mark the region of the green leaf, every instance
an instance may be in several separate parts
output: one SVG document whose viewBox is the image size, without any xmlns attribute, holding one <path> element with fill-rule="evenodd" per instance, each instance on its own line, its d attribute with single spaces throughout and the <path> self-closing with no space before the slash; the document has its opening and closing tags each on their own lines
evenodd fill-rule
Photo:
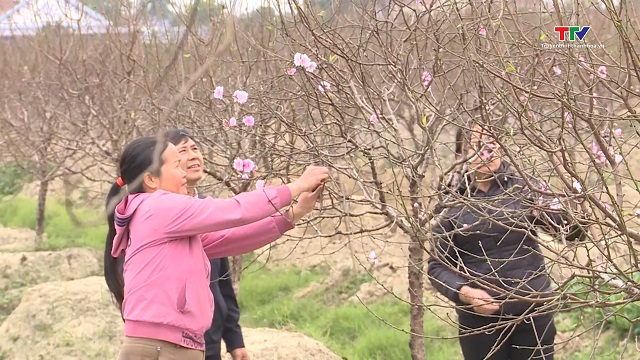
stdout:
<svg viewBox="0 0 640 360">
<path fill-rule="evenodd" d="M 330 63 L 332 63 L 337 59 L 337 55 L 333 54 L 331 55 L 330 55 L 329 59 Z"/>
<path fill-rule="evenodd" d="M 543 41 L 547 38 L 547 35 L 543 32 L 542 32 L 539 38 L 542 42 Z"/>
<path fill-rule="evenodd" d="M 266 27 L 269 31 L 273 30 L 273 26 L 271 25 L 267 25 Z"/>
<path fill-rule="evenodd" d="M 509 73 L 515 73 L 516 70 L 514 66 L 512 65 L 514 64 L 509 63 L 506 68 L 505 71 Z"/>
<path fill-rule="evenodd" d="M 183 57 L 188 58 L 191 56 L 189 53 L 185 53 L 183 56 Z"/>
<path fill-rule="evenodd" d="M 427 121 L 427 116 L 425 115 L 424 114 L 421 121 L 424 127 L 425 125 L 426 127 Z"/>
</svg>

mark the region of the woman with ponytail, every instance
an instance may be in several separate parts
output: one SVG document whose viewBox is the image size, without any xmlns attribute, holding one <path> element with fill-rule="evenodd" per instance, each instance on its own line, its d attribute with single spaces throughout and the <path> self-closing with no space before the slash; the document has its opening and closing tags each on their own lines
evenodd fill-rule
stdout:
<svg viewBox="0 0 640 360">
<path fill-rule="evenodd" d="M 257 249 L 279 238 L 285 232 L 293 228 L 295 222 L 314 208 L 315 203 L 329 174 L 328 169 L 321 167 L 308 167 L 299 179 L 289 184 L 241 194 L 229 199 L 198 198 L 187 195 L 187 182 L 178 149 L 164 138 L 144 137 L 133 141 L 124 148 L 119 163 L 120 174 L 106 198 L 109 230 L 106 240 L 104 266 L 106 282 L 122 314 L 124 322 L 124 339 L 118 359 L 167 359 L 202 360 L 204 356 L 204 334 L 211 324 L 214 306 L 212 294 L 209 289 L 210 273 L 209 258 L 240 255 Z M 299 202 L 285 211 L 296 196 Z"/>
</svg>

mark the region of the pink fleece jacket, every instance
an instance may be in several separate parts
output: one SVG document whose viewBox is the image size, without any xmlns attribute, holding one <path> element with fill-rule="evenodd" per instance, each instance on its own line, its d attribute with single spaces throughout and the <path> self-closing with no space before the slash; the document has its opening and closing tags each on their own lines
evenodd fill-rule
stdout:
<svg viewBox="0 0 640 360">
<path fill-rule="evenodd" d="M 163 340 L 192 349 L 205 350 L 204 333 L 210 327 L 214 309 L 213 297 L 209 288 L 210 274 L 209 258 L 240 255 L 257 249 L 277 239 L 285 232 L 293 228 L 291 221 L 277 211 L 291 203 L 292 195 L 288 187 L 283 186 L 245 193 L 228 199 L 198 198 L 162 191 L 129 195 L 116 207 L 115 214 L 116 233 L 111 254 L 116 258 L 126 252 L 124 264 L 124 301 L 122 307 L 126 336 Z"/>
</svg>

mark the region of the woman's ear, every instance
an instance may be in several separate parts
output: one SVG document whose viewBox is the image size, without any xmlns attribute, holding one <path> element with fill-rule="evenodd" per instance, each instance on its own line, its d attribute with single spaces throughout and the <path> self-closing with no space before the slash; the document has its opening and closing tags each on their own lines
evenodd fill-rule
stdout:
<svg viewBox="0 0 640 360">
<path fill-rule="evenodd" d="M 145 189 L 151 192 L 156 191 L 159 187 L 159 178 L 154 176 L 149 172 L 145 172 L 143 176 L 143 185 Z"/>
</svg>

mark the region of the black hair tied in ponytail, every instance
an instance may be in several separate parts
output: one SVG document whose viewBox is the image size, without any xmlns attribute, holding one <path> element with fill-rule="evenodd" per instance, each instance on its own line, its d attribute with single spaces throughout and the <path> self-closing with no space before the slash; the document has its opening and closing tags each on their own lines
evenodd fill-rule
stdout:
<svg viewBox="0 0 640 360">
<path fill-rule="evenodd" d="M 158 146 L 158 138 L 150 136 L 136 139 L 127 145 L 122 153 L 119 163 L 120 175 L 109 191 L 106 201 L 106 207 L 108 227 L 108 233 L 106 237 L 104 255 L 104 274 L 107 285 L 118 307 L 122 312 L 122 305 L 124 298 L 124 288 L 123 269 L 124 255 L 119 258 L 114 258 L 111 254 L 116 233 L 115 224 L 115 207 L 126 193 L 133 194 L 144 192 L 144 188 L 142 184 L 142 178 L 147 171 L 158 176 L 162 162 L 162 154 L 168 145 L 168 141 L 162 140 L 160 149 Z M 121 188 L 126 184 L 126 192 Z"/>
</svg>

